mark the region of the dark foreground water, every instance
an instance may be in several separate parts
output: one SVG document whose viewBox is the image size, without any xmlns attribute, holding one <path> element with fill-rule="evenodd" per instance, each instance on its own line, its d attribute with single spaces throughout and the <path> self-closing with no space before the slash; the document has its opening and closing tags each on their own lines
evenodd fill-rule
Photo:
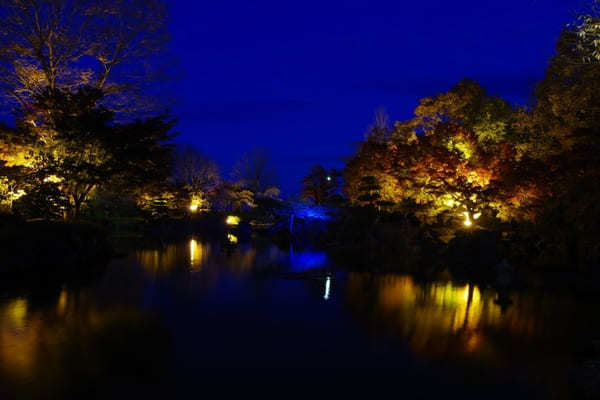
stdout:
<svg viewBox="0 0 600 400">
<path fill-rule="evenodd" d="M 449 280 L 420 282 L 407 275 L 374 275 L 365 273 L 335 272 L 324 253 L 312 252 L 287 253 L 270 246 L 262 248 L 203 243 L 194 239 L 159 250 L 141 250 L 125 258 L 114 260 L 102 276 L 87 284 L 0 294 L 0 398 L 151 398 L 200 398 L 208 386 L 226 392 L 247 384 L 264 389 L 285 381 L 292 392 L 309 388 L 312 382 L 329 383 L 334 394 L 358 384 L 376 391 L 384 385 L 402 398 L 567 398 L 573 394 L 573 383 L 587 374 L 579 367 L 600 334 L 597 299 L 577 299 L 565 293 L 519 292 L 510 294 L 511 305 L 497 301 L 497 293 L 492 289 Z"/>
</svg>

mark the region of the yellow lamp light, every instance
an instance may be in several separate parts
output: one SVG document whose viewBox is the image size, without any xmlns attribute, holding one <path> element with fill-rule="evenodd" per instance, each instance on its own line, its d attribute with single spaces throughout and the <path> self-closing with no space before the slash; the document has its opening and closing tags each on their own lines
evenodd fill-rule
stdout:
<svg viewBox="0 0 600 400">
<path fill-rule="evenodd" d="M 61 178 L 55 175 L 51 175 L 46 177 L 43 179 L 43 182 L 48 183 L 48 182 L 53 183 L 59 183 L 63 180 Z"/>
<path fill-rule="evenodd" d="M 464 226 L 468 228 L 472 226 L 472 221 L 471 221 L 469 212 L 464 212 L 465 219 L 464 223 L 463 221 Z"/>
<path fill-rule="evenodd" d="M 189 206 L 189 210 L 194 213 L 197 212 L 199 207 L 198 204 L 194 203 L 193 203 Z"/>
<path fill-rule="evenodd" d="M 228 217 L 227 215 L 226 221 L 225 221 L 227 225 L 233 226 L 237 226 L 239 224 L 240 220 L 240 219 L 238 216 L 230 215 Z"/>
</svg>

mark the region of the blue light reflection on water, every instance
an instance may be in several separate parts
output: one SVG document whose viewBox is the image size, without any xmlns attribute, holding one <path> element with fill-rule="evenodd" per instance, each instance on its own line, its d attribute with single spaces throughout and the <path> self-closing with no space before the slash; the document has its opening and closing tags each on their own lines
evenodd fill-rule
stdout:
<svg viewBox="0 0 600 400">
<path fill-rule="evenodd" d="M 139 390 L 138 382 L 150 382 L 167 392 L 166 396 L 141 396 L 148 398 L 188 398 L 186 390 L 197 393 L 199 377 L 207 376 L 205 368 L 222 371 L 231 382 L 230 369 L 266 367 L 271 369 L 381 367 L 401 369 L 393 382 L 409 397 L 478 399 L 535 398 L 567 398 L 570 363 L 579 359 L 574 343 L 585 345 L 598 336 L 599 326 L 594 316 L 600 300 L 581 300 L 568 294 L 525 290 L 510 294 L 515 301 L 505 312 L 495 303 L 496 291 L 464 282 L 416 280 L 408 275 L 336 271 L 334 261 L 317 251 L 288 252 L 276 247 L 230 246 L 191 240 L 159 249 L 141 249 L 131 256 L 113 260 L 101 279 L 82 287 L 60 287 L 42 299 L 5 293 L 0 302 L 0 393 L 11 383 L 19 393 L 1 398 L 35 398 L 26 391 L 39 391 L 46 398 L 69 398 L 74 396 L 52 396 L 56 381 L 67 391 L 82 389 L 67 385 L 88 384 L 88 370 L 95 386 L 108 389 L 107 398 L 121 398 L 112 394 L 123 393 L 130 399 L 129 387 Z M 292 267 L 299 271 L 327 267 L 312 274 L 286 274 Z M 315 374 L 331 378 L 320 369 Z M 296 374 L 283 372 L 296 381 Z M 265 376 L 261 369 L 259 383 Z"/>
<path fill-rule="evenodd" d="M 317 251 L 304 251 L 298 252 L 290 251 L 289 255 L 290 259 L 290 268 L 292 272 L 303 272 L 312 269 L 325 267 L 329 261 L 325 252 Z"/>
</svg>

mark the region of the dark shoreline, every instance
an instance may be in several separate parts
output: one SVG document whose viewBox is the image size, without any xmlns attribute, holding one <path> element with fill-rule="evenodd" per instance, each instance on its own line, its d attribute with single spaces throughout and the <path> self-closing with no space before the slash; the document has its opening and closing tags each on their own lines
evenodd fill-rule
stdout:
<svg viewBox="0 0 600 400">
<path fill-rule="evenodd" d="M 423 280 L 450 279 L 496 288 L 501 291 L 532 288 L 553 291 L 567 290 L 581 296 L 600 296 L 600 274 L 591 269 L 582 271 L 567 267 L 562 269 L 531 266 L 525 259 L 516 264 L 507 260 L 516 258 L 505 250 L 510 246 L 493 240 L 494 235 L 462 237 L 448 243 L 437 241 L 428 236 L 419 226 L 401 224 L 385 224 L 370 232 L 351 232 L 340 230 L 335 225 L 312 232 L 307 222 L 307 229 L 302 229 L 302 220 L 297 233 L 291 234 L 282 224 L 256 228 L 246 224 L 227 226 L 224 222 L 225 214 L 217 213 L 197 218 L 159 221 L 135 225 L 131 229 L 114 232 L 96 223 L 47 222 L 43 221 L 26 222 L 13 219 L 0 225 L 0 241 L 4 255 L 0 272 L 5 287 L 13 282 L 60 280 L 91 276 L 113 258 L 125 255 L 135 249 L 161 247 L 193 236 L 203 240 L 227 243 L 227 235 L 231 233 L 240 238 L 240 242 L 262 245 L 276 245 L 283 250 L 309 248 L 325 251 L 338 269 L 379 273 L 406 273 Z M 339 241 L 349 234 L 363 236 L 363 240 Z"/>
</svg>

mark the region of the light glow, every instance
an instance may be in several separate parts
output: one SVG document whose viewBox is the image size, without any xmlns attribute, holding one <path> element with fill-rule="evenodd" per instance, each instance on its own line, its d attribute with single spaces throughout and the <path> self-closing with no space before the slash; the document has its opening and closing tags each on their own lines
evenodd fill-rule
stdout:
<svg viewBox="0 0 600 400">
<path fill-rule="evenodd" d="M 228 241 L 232 244 L 237 244 L 238 242 L 238 237 L 232 234 L 228 234 L 227 237 Z"/>
<path fill-rule="evenodd" d="M 327 276 L 325 282 L 325 290 L 323 298 L 326 300 L 328 300 L 330 296 L 330 280 L 331 280 L 329 276 Z"/>
<path fill-rule="evenodd" d="M 66 310 L 68 302 L 68 295 L 67 291 L 63 288 L 61 291 L 57 304 L 57 310 L 60 315 L 64 314 Z"/>
<path fill-rule="evenodd" d="M 190 242 L 190 261 L 193 266 L 196 257 L 197 259 L 196 254 L 198 247 L 197 241 L 195 239 L 191 239 Z"/>
<path fill-rule="evenodd" d="M 59 177 L 55 175 L 51 175 L 44 178 L 43 182 L 48 183 L 48 182 L 53 183 L 58 183 L 62 182 L 62 178 Z"/>
<path fill-rule="evenodd" d="M 194 213 L 197 212 L 199 207 L 198 204 L 194 203 L 193 203 L 189 206 L 189 210 Z"/>
<path fill-rule="evenodd" d="M 189 239 L 189 259 L 190 267 L 191 271 L 196 271 L 200 269 L 200 267 L 206 263 L 210 249 L 206 245 L 194 238 Z"/>
<path fill-rule="evenodd" d="M 327 256 L 325 252 L 312 251 L 308 251 L 296 252 L 290 251 L 290 267 L 293 272 L 301 272 L 316 268 L 320 268 L 326 265 L 328 261 Z"/>
<path fill-rule="evenodd" d="M 7 313 L 9 320 L 12 324 L 15 329 L 21 330 L 25 328 L 28 309 L 28 303 L 26 299 L 22 298 L 18 298 L 10 303 L 7 308 Z"/>
<path fill-rule="evenodd" d="M 471 227 L 473 224 L 470 218 L 470 216 L 469 212 L 464 212 L 465 219 L 464 223 L 463 223 L 466 228 Z"/>
<path fill-rule="evenodd" d="M 226 221 L 225 221 L 227 225 L 233 226 L 237 226 L 239 224 L 240 220 L 240 219 L 238 216 L 230 215 L 228 217 L 227 215 Z"/>
</svg>

